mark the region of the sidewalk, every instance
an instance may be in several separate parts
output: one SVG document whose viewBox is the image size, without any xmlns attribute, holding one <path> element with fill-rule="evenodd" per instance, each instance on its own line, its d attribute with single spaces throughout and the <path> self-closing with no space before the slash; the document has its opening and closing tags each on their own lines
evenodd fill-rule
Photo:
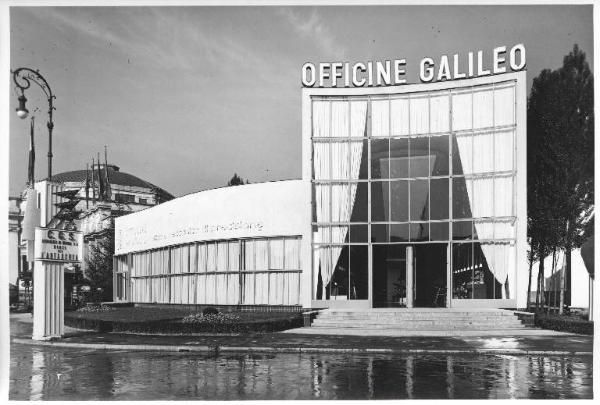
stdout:
<svg viewBox="0 0 600 405">
<path fill-rule="evenodd" d="M 565 334 L 530 336 L 510 336 L 414 337 L 370 336 L 347 336 L 280 333 L 241 335 L 223 335 L 213 334 L 185 336 L 134 335 L 85 331 L 67 328 L 65 337 L 57 341 L 43 342 L 31 340 L 31 317 L 20 315 L 10 315 L 11 339 L 14 344 L 23 344 L 103 350 L 126 350 L 217 353 L 222 352 L 260 352 L 317 353 L 321 352 L 342 353 L 380 353 L 384 354 L 421 353 L 513 354 L 518 355 L 536 354 L 559 355 L 593 355 L 593 336 Z"/>
</svg>

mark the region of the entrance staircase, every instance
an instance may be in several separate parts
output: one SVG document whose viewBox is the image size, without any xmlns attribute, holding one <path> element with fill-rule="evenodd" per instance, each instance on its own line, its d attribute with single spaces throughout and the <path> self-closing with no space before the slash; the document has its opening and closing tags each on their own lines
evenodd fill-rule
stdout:
<svg viewBox="0 0 600 405">
<path fill-rule="evenodd" d="M 532 329 L 520 321 L 514 311 L 499 309 L 431 308 L 378 308 L 376 309 L 328 309 L 320 311 L 311 325 L 312 333 L 337 331 L 338 334 L 375 335 L 393 335 L 418 336 L 435 335 L 439 336 L 492 334 L 520 334 Z"/>
</svg>

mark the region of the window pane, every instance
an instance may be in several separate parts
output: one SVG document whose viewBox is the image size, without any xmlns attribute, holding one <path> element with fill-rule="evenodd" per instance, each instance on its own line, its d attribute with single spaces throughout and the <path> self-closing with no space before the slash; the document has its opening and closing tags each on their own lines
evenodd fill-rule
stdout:
<svg viewBox="0 0 600 405">
<path fill-rule="evenodd" d="M 483 134 L 477 134 L 473 136 L 473 173 L 485 173 L 494 171 L 494 144 L 493 133 L 487 133 Z"/>
<path fill-rule="evenodd" d="M 390 242 L 406 242 L 410 240 L 409 235 L 409 224 L 391 224 L 389 230 L 390 228 Z"/>
<path fill-rule="evenodd" d="M 452 273 L 453 281 L 452 279 L 453 295 L 453 299 L 468 299 L 472 298 L 472 282 L 473 268 L 472 247 L 472 243 L 467 243 L 465 244 L 453 244 L 452 251 L 453 252 Z"/>
<path fill-rule="evenodd" d="M 367 102 L 366 100 L 358 100 L 350 102 L 351 116 L 351 137 L 362 137 L 366 136 L 366 130 L 365 123 L 367 122 L 366 118 Z"/>
<path fill-rule="evenodd" d="M 449 174 L 449 136 L 435 136 L 430 138 L 431 172 L 432 176 L 444 176 Z"/>
<path fill-rule="evenodd" d="M 466 240 L 473 239 L 473 225 L 472 221 L 454 221 L 453 224 L 453 240 Z"/>
<path fill-rule="evenodd" d="M 445 222 L 438 223 L 436 222 L 430 222 L 430 241 L 445 241 L 449 240 L 449 223 Z"/>
<path fill-rule="evenodd" d="M 368 225 L 353 225 L 351 226 L 350 227 L 350 242 L 357 243 L 364 243 L 368 242 Z"/>
<path fill-rule="evenodd" d="M 364 300 L 368 299 L 368 292 L 369 288 L 368 281 L 368 246 L 350 246 L 350 299 L 355 299 Z"/>
<path fill-rule="evenodd" d="M 409 138 L 401 138 L 399 139 L 390 139 L 390 178 L 409 178 Z"/>
<path fill-rule="evenodd" d="M 349 284 L 349 248 L 347 245 L 342 248 L 331 248 L 334 262 L 336 258 L 336 254 L 339 255 L 334 268 L 332 277 L 327 287 L 330 296 L 329 300 L 346 300 L 350 297 L 348 296 Z"/>
<path fill-rule="evenodd" d="M 389 139 L 372 139 L 371 142 L 371 178 L 375 179 L 380 178 L 389 178 L 389 156 L 388 152 L 389 144 Z"/>
<path fill-rule="evenodd" d="M 349 137 L 350 133 L 349 112 L 349 103 L 345 101 L 332 101 L 331 106 L 331 137 Z"/>
<path fill-rule="evenodd" d="M 425 222 L 423 223 L 410 223 L 410 241 L 429 241 L 429 224 Z"/>
<path fill-rule="evenodd" d="M 472 128 L 472 95 L 469 91 L 464 93 L 454 94 L 452 96 L 452 129 L 455 131 L 470 129 Z"/>
<path fill-rule="evenodd" d="M 473 92 L 473 128 L 485 128 L 493 126 L 493 90 L 489 88 L 489 90 Z"/>
<path fill-rule="evenodd" d="M 472 184 L 473 193 L 471 209 L 474 217 L 489 217 L 493 216 L 494 201 L 493 196 L 493 178 L 489 177 L 485 178 L 475 178 L 471 180 Z M 469 181 L 467 178 L 467 184 Z"/>
<path fill-rule="evenodd" d="M 313 156 L 314 174 L 314 178 L 318 180 L 326 180 L 331 178 L 330 173 L 330 144 L 327 142 L 314 142 L 313 147 Z"/>
<path fill-rule="evenodd" d="M 330 218 L 331 200 L 330 196 L 331 190 L 329 184 L 316 184 L 315 187 L 315 202 L 316 222 L 330 222 Z"/>
<path fill-rule="evenodd" d="M 512 216 L 513 212 L 512 208 L 513 202 L 513 177 L 496 177 L 494 180 L 494 215 L 498 217 L 507 216 Z"/>
<path fill-rule="evenodd" d="M 410 186 L 410 221 L 429 220 L 429 180 L 424 179 L 422 180 L 412 180 L 409 182 Z"/>
<path fill-rule="evenodd" d="M 361 159 L 358 178 L 363 180 L 367 180 L 368 178 L 369 157 L 368 154 L 368 141 L 369 140 L 365 139 L 362 142 L 362 150 Z"/>
<path fill-rule="evenodd" d="M 283 258 L 284 254 L 283 247 L 284 249 L 284 244 L 282 239 L 270 239 L 270 269 L 283 269 Z"/>
<path fill-rule="evenodd" d="M 473 160 L 472 137 L 470 134 L 465 134 L 458 136 L 453 136 L 453 143 L 452 147 L 453 153 L 452 160 L 453 172 L 455 175 L 472 174 Z"/>
<path fill-rule="evenodd" d="M 228 263 L 229 267 L 229 271 L 238 271 L 239 269 L 240 254 L 239 249 L 239 242 L 235 241 L 233 242 L 229 242 L 228 244 L 228 248 L 229 258 Z"/>
<path fill-rule="evenodd" d="M 386 98 L 382 100 L 372 100 L 372 136 L 389 136 L 389 102 Z"/>
<path fill-rule="evenodd" d="M 474 263 L 473 286 L 473 299 L 493 299 L 494 297 L 495 279 L 493 274 L 490 270 L 489 263 L 493 260 L 494 250 L 494 245 L 483 245 L 477 242 L 473 243 L 474 251 Z M 485 254 L 482 249 L 485 249 Z"/>
<path fill-rule="evenodd" d="M 409 180 L 399 180 L 390 182 L 391 196 L 391 221 L 403 222 L 408 221 L 408 206 L 409 198 L 408 187 Z"/>
<path fill-rule="evenodd" d="M 494 90 L 494 114 L 495 126 L 511 125 L 514 124 L 514 107 L 515 105 L 514 90 L 513 86 Z"/>
<path fill-rule="evenodd" d="M 494 163 L 496 172 L 506 171 L 510 171 L 514 170 L 514 165 L 513 161 L 514 157 L 514 146 L 513 142 L 514 138 L 514 132 L 510 131 L 511 132 L 498 132 L 494 134 L 495 139 L 494 142 Z"/>
<path fill-rule="evenodd" d="M 379 221 L 389 221 L 389 182 L 375 181 L 371 183 L 371 220 L 376 222 Z"/>
<path fill-rule="evenodd" d="M 405 135 L 409 134 L 409 100 L 405 98 L 406 99 L 393 99 L 390 101 L 391 105 L 391 135 Z"/>
<path fill-rule="evenodd" d="M 313 110 L 313 137 L 317 138 L 320 137 L 329 137 L 330 117 L 330 101 L 318 101 L 316 100 L 312 102 Z"/>
<path fill-rule="evenodd" d="M 353 207 L 352 206 L 351 222 L 368 222 L 368 182 L 361 182 L 356 185 L 356 190 Z"/>
<path fill-rule="evenodd" d="M 443 178 L 441 179 L 430 179 L 430 189 L 431 197 L 430 195 L 431 210 L 430 219 L 434 220 L 449 219 L 449 178 Z"/>
<path fill-rule="evenodd" d="M 429 132 L 429 101 L 427 97 L 420 98 L 410 98 L 410 134 L 424 134 Z"/>
<path fill-rule="evenodd" d="M 410 139 L 410 177 L 426 177 L 430 175 L 429 150 L 429 137 L 421 137 L 419 138 L 414 138 Z"/>
<path fill-rule="evenodd" d="M 285 238 L 285 259 L 284 261 L 285 269 L 290 270 L 296 270 L 300 269 L 299 259 L 300 251 L 300 239 L 294 238 Z"/>
<path fill-rule="evenodd" d="M 268 270 L 268 257 L 269 259 L 268 251 L 268 247 L 267 240 L 261 239 L 255 241 L 255 270 Z"/>
<path fill-rule="evenodd" d="M 453 211 L 453 218 L 472 218 L 470 203 L 469 195 L 472 195 L 472 191 L 467 189 L 467 184 L 470 188 L 471 182 L 467 183 L 465 177 L 454 177 L 452 180 L 452 185 L 453 189 L 452 193 Z"/>
<path fill-rule="evenodd" d="M 388 225 L 386 224 L 374 224 L 372 225 L 371 226 L 371 238 L 372 242 L 387 242 L 389 241 L 388 230 Z"/>
<path fill-rule="evenodd" d="M 450 116 L 449 101 L 449 95 L 441 95 L 439 96 L 432 96 L 430 99 L 430 132 L 434 133 L 439 132 L 445 132 L 449 131 L 449 120 Z"/>
<path fill-rule="evenodd" d="M 348 142 L 331 142 L 331 179 L 338 180 L 345 180 L 350 178 L 350 147 Z"/>
</svg>

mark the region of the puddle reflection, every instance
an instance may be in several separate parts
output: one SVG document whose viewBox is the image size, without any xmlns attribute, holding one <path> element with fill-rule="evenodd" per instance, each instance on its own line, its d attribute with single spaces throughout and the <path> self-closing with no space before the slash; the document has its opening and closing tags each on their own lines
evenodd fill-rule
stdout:
<svg viewBox="0 0 600 405">
<path fill-rule="evenodd" d="M 10 400 L 93 400 L 118 399 L 123 400 L 190 399 L 221 400 L 248 399 L 369 399 L 498 398 L 592 398 L 592 357 L 480 355 L 383 355 L 289 354 L 266 355 L 248 354 L 214 356 L 190 353 L 120 352 L 101 352 L 25 346 L 12 344 L 11 352 Z"/>
</svg>

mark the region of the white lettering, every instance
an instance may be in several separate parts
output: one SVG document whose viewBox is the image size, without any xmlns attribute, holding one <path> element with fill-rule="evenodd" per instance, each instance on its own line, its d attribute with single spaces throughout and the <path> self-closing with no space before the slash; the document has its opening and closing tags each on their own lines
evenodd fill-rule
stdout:
<svg viewBox="0 0 600 405">
<path fill-rule="evenodd" d="M 406 83 L 406 79 L 400 78 L 405 75 L 405 71 L 406 70 L 401 67 L 406 65 L 406 61 L 405 59 L 401 59 L 399 60 L 395 60 L 394 63 L 394 80 L 395 84 L 402 84 Z"/>
<path fill-rule="evenodd" d="M 339 63 L 335 62 L 337 63 L 332 63 L 332 74 L 333 72 L 332 79 L 332 87 L 337 87 L 337 80 L 338 78 L 342 79 L 342 73 L 340 70 L 338 73 L 338 69 L 340 69 L 343 67 L 343 63 Z"/>
<path fill-rule="evenodd" d="M 310 63 L 305 63 L 302 67 L 302 82 L 303 86 L 310 87 L 314 85 L 316 81 L 315 68 L 314 64 Z M 308 79 L 308 74 L 309 70 L 310 72 L 311 79 Z"/>
<path fill-rule="evenodd" d="M 451 79 L 451 75 L 450 71 L 448 58 L 447 55 L 442 55 L 440 62 L 440 64 L 437 81 L 447 80 Z"/>
<path fill-rule="evenodd" d="M 319 87 L 324 87 L 324 83 L 325 79 L 330 79 L 330 68 L 331 68 L 330 64 L 324 63 L 320 63 L 319 66 Z"/>
<path fill-rule="evenodd" d="M 434 76 L 434 64 L 433 59 L 429 58 L 425 58 L 421 60 L 420 65 L 420 80 L 424 82 L 429 82 L 433 80 Z"/>
<path fill-rule="evenodd" d="M 501 47 L 494 48 L 493 53 L 493 73 L 495 74 L 502 73 L 506 72 L 506 67 L 504 66 L 499 65 L 505 62 L 505 58 L 499 55 L 506 53 L 506 48 L 507 47 L 503 46 Z"/>
<path fill-rule="evenodd" d="M 459 55 L 457 54 L 456 53 L 453 57 L 454 63 L 454 79 L 459 79 L 467 77 L 465 73 L 460 73 L 459 68 Z"/>
<path fill-rule="evenodd" d="M 385 65 L 381 62 L 378 61 L 376 65 L 377 85 L 381 86 L 382 84 L 389 85 L 391 80 L 391 63 L 389 60 L 385 60 Z"/>
<path fill-rule="evenodd" d="M 511 49 L 510 54 L 510 63 L 511 69 L 517 71 L 523 69 L 526 65 L 526 52 L 525 48 L 523 44 L 517 44 Z M 516 64 L 516 52 L 519 51 L 520 57 L 520 64 Z"/>
<path fill-rule="evenodd" d="M 477 64 L 478 72 L 478 76 L 484 76 L 489 75 L 492 73 L 488 70 L 484 70 L 483 67 L 483 51 L 478 51 L 478 66 Z"/>
<path fill-rule="evenodd" d="M 365 85 L 366 80 L 363 76 L 363 78 L 359 80 L 358 77 L 358 71 L 360 70 L 364 73 L 366 69 L 365 65 L 362 63 L 356 63 L 353 67 L 353 74 L 352 81 L 353 85 L 357 87 L 361 87 Z"/>
</svg>

